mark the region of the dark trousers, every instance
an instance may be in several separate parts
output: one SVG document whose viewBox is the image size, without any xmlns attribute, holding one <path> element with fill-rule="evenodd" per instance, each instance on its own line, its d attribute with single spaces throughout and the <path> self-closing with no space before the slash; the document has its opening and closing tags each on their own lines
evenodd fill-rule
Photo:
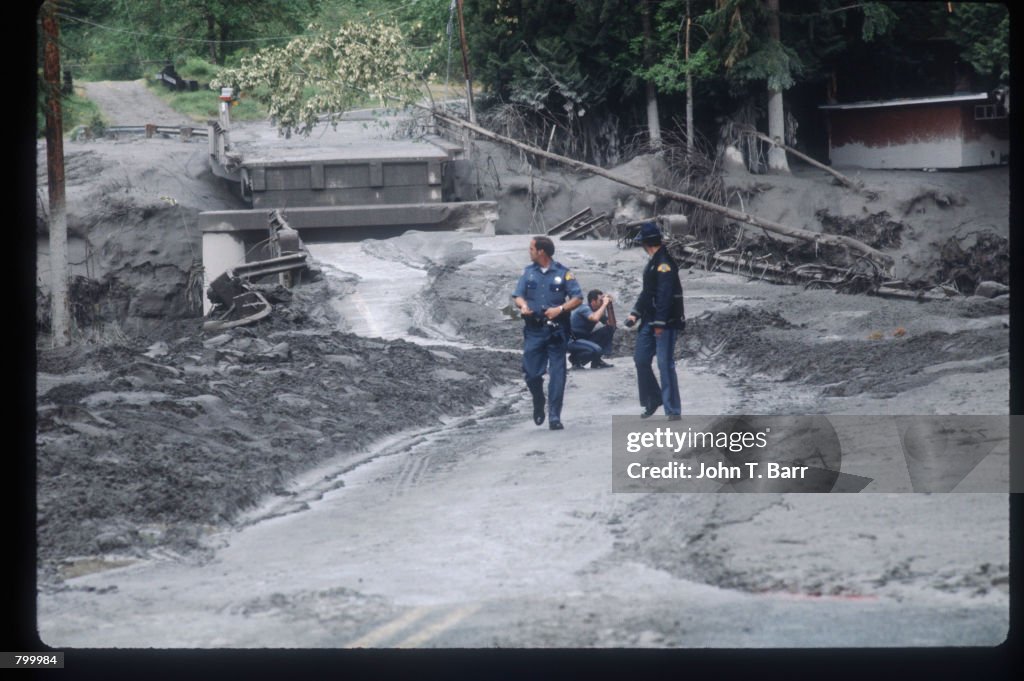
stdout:
<svg viewBox="0 0 1024 681">
<path fill-rule="evenodd" d="M 570 354 L 570 358 L 574 363 L 585 364 L 611 354 L 612 344 L 615 328 L 606 325 L 596 329 L 593 333 L 585 335 L 578 334 L 575 340 L 569 343 L 568 349 Z"/>
<path fill-rule="evenodd" d="M 528 325 L 524 327 L 524 346 L 522 366 L 526 383 L 533 395 L 543 394 L 543 375 L 550 372 L 550 380 L 547 399 L 549 421 L 559 422 L 566 379 L 567 332 L 561 327 L 554 327 L 543 325 L 536 327 Z"/>
<path fill-rule="evenodd" d="M 681 402 L 675 366 L 674 351 L 678 330 L 666 327 L 659 336 L 655 336 L 653 327 L 644 322 L 639 329 L 634 352 L 634 360 L 636 367 L 640 403 L 645 409 L 652 410 L 663 404 L 665 414 L 681 414 Z M 652 361 L 656 357 L 661 382 L 660 387 L 652 368 Z"/>
</svg>

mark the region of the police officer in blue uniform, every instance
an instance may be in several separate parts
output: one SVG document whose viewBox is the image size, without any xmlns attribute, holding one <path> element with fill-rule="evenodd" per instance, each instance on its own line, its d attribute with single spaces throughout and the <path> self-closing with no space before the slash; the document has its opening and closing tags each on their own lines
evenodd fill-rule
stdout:
<svg viewBox="0 0 1024 681">
<path fill-rule="evenodd" d="M 649 418 L 663 405 L 669 420 L 680 420 L 681 404 L 675 364 L 674 352 L 677 335 L 685 329 L 685 318 L 682 287 L 677 264 L 662 243 L 662 232 L 652 220 L 643 224 L 635 240 L 642 246 L 650 259 L 643 272 L 643 285 L 642 290 L 629 316 L 627 325 L 631 326 L 639 320 L 640 324 L 634 353 L 640 402 L 643 409 L 642 418 Z M 660 387 L 651 366 L 651 361 L 656 357 L 661 382 Z"/>
<path fill-rule="evenodd" d="M 545 398 L 543 388 L 543 377 L 546 371 L 550 373 L 548 396 L 548 420 L 550 430 L 563 430 L 560 416 L 566 379 L 566 355 L 569 338 L 570 312 L 582 303 L 583 294 L 580 285 L 570 270 L 552 258 L 555 248 L 552 240 L 544 235 L 531 239 L 529 252 L 532 263 L 524 269 L 513 294 L 515 304 L 519 309 L 525 323 L 524 332 L 523 368 L 525 380 L 533 399 L 533 417 L 536 425 L 542 425 L 545 419 Z"/>
</svg>

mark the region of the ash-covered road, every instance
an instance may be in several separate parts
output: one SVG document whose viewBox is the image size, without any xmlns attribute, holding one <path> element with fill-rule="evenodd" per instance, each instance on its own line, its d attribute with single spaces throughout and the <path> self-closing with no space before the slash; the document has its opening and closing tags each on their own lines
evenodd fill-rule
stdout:
<svg viewBox="0 0 1024 681">
<path fill-rule="evenodd" d="M 741 647 L 995 645 L 1007 634 L 1008 501 L 999 494 L 720 495 L 614 494 L 611 490 L 611 415 L 636 413 L 635 374 L 630 357 L 618 357 L 614 370 L 571 372 L 563 415 L 565 431 L 534 427 L 523 386 L 496 384 L 490 404 L 469 417 L 401 434 L 356 455 L 349 453 L 292 482 L 291 493 L 252 512 L 240 529 L 211 538 L 218 550 L 204 561 L 157 560 L 69 579 L 64 589 L 39 596 L 41 640 L 54 647 Z M 519 327 L 499 313 L 526 258 L 527 237 L 410 234 L 393 240 L 312 247 L 345 295 L 334 302 L 345 331 L 438 344 L 456 342 L 490 348 L 515 347 Z M 683 361 L 680 376 L 686 414 L 801 413 L 816 402 L 811 394 L 794 388 L 751 390 L 752 383 Z M 609 290 L 628 308 L 643 255 L 595 241 L 560 243 L 556 258 L 574 267 L 583 287 Z M 700 274 L 685 280 L 688 316 L 788 294 L 721 275 Z M 833 409 L 885 414 L 885 400 L 858 395 L 856 401 L 827 403 Z M 918 402 L 924 414 L 945 408 L 936 391 L 934 404 Z"/>
</svg>

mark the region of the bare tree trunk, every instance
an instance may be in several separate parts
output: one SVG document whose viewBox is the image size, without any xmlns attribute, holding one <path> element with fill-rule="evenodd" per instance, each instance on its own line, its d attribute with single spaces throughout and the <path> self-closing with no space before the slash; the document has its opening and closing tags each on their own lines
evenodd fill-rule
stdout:
<svg viewBox="0 0 1024 681">
<path fill-rule="evenodd" d="M 210 61 L 215 64 L 218 63 L 217 59 L 216 40 L 215 19 L 212 14 L 206 14 L 207 32 L 207 37 Z"/>
<path fill-rule="evenodd" d="M 59 27 L 53 3 L 47 1 L 42 7 L 42 29 L 45 36 L 44 70 L 47 92 L 46 121 L 47 162 L 49 205 L 49 248 L 51 279 L 51 325 L 52 341 L 55 346 L 67 346 L 70 342 L 69 272 L 67 250 L 67 221 L 65 195 L 62 118 L 59 84 L 60 63 L 59 40 Z"/>
<path fill-rule="evenodd" d="M 686 0 L 686 14 L 685 45 L 684 58 L 687 65 L 686 78 L 686 144 L 688 153 L 693 153 L 693 111 L 694 107 L 692 74 L 689 69 L 690 49 L 690 31 L 691 27 L 690 0 Z"/>
<path fill-rule="evenodd" d="M 662 142 L 656 85 L 650 80 L 646 80 L 647 115 L 650 141 L 652 149 L 658 150 L 662 147 Z M 650 0 L 644 0 L 642 7 L 642 21 L 644 37 L 644 62 L 646 67 L 650 68 L 653 64 L 653 51 L 652 47 L 653 35 L 650 12 Z"/>
<path fill-rule="evenodd" d="M 785 140 L 785 117 L 782 92 L 768 87 L 768 136 L 782 144 Z M 785 152 L 781 147 L 773 146 L 768 150 L 768 162 L 769 172 L 786 174 L 790 172 Z M 769 37 L 775 42 L 780 42 L 779 0 L 764 0 L 769 14 L 768 23 Z"/>
<path fill-rule="evenodd" d="M 224 64 L 227 42 L 229 38 L 229 29 L 226 24 L 222 23 L 220 27 L 219 36 L 217 47 L 218 60 L 214 63 L 220 65 Z"/>
</svg>

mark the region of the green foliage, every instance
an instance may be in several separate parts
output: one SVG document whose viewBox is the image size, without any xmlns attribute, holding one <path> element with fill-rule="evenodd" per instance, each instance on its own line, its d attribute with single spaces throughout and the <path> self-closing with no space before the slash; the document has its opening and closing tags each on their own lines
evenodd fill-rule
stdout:
<svg viewBox="0 0 1024 681">
<path fill-rule="evenodd" d="M 458 67 L 461 74 L 461 58 L 457 18 L 450 14 L 450 0 L 323 0 L 316 24 L 331 26 L 347 23 L 381 20 L 397 23 L 406 38 L 408 48 L 418 54 L 424 73 L 442 74 L 446 73 L 449 42 L 447 34 L 447 24 L 452 18 L 452 68 Z M 456 76 L 457 82 L 462 80 Z"/>
<path fill-rule="evenodd" d="M 262 45 L 300 32 L 319 8 L 320 0 L 262 0 L 250 3 L 230 0 L 82 0 L 61 6 L 62 47 L 65 63 L 72 64 L 75 77 L 91 79 L 133 79 L 151 75 L 169 60 L 179 66 L 191 57 L 201 57 L 212 63 L 223 63 L 227 55 L 246 46 Z"/>
<path fill-rule="evenodd" d="M 889 33 L 898 21 L 898 17 L 892 9 L 886 5 L 879 2 L 867 2 L 862 5 L 863 19 L 861 34 L 862 39 L 866 42 L 872 42 L 875 38 Z"/>
<path fill-rule="evenodd" d="M 686 19 L 687 3 L 683 0 L 665 0 L 656 5 L 653 21 L 654 25 L 653 48 L 654 56 L 653 63 L 648 67 L 636 71 L 638 78 L 652 80 L 661 94 L 685 93 L 687 74 L 695 81 L 704 81 L 714 77 L 721 62 L 721 56 L 713 50 L 708 40 L 709 34 L 705 28 L 691 23 L 689 34 L 689 59 L 686 55 Z M 712 0 L 690 0 L 691 21 L 712 11 Z M 634 43 L 634 53 L 640 57 L 642 40 L 638 38 Z"/>
<path fill-rule="evenodd" d="M 330 31 L 312 24 L 307 30 L 307 35 L 295 38 L 282 47 L 267 48 L 241 60 L 240 66 L 223 70 L 211 84 L 215 90 L 228 85 L 244 92 L 266 105 L 270 116 L 282 130 L 294 128 L 308 135 L 324 114 L 333 121 L 346 110 L 371 98 L 381 106 L 392 101 L 409 102 L 415 97 L 419 63 L 405 48 L 403 34 L 396 25 L 380 21 L 363 23 L 348 23 Z"/>
<path fill-rule="evenodd" d="M 838 73 L 843 99 L 923 96 L 953 92 L 956 61 L 974 70 L 973 90 L 985 90 L 1009 79 L 1009 26 L 1006 6 L 998 3 L 897 2 L 893 1 L 848 4 L 848 0 L 821 0 L 817 14 L 803 24 L 813 27 L 815 40 L 806 44 L 792 43 L 804 57 L 812 55 L 816 58 L 805 78 L 822 80 L 830 71 Z M 823 49 L 822 34 L 828 34 L 837 49 Z"/>
<path fill-rule="evenodd" d="M 548 36 L 537 40 L 533 51 L 527 46 L 522 63 L 524 72 L 510 87 L 510 101 L 525 104 L 538 110 L 544 110 L 549 103 L 556 102 L 565 114 L 583 116 L 590 105 L 602 95 L 588 86 L 588 75 L 581 72 L 578 55 L 574 54 L 566 43 Z"/>
<path fill-rule="evenodd" d="M 699 18 L 698 23 L 709 32 L 708 49 L 719 55 L 726 79 L 734 85 L 744 85 L 750 83 L 766 83 L 769 88 L 775 90 L 785 90 L 793 86 L 798 78 L 807 70 L 799 53 L 781 41 L 770 37 L 768 30 L 770 16 L 762 0 L 720 0 L 715 8 L 707 11 Z"/>
<path fill-rule="evenodd" d="M 591 109 L 615 102 L 636 86 L 632 82 L 637 65 L 630 41 L 641 31 L 635 3 L 622 0 L 597 0 L 573 3 L 553 0 L 505 0 L 496 3 L 485 0 L 466 0 L 465 7 L 468 40 L 476 79 L 484 83 L 496 99 L 525 103 L 540 110 L 572 116 L 586 115 Z"/>
<path fill-rule="evenodd" d="M 805 68 L 803 62 L 794 50 L 777 41 L 767 41 L 759 45 L 758 50 L 737 61 L 729 73 L 729 77 L 738 83 L 757 82 L 765 82 L 770 90 L 783 91 L 792 87 Z"/>
<path fill-rule="evenodd" d="M 218 117 L 220 104 L 219 93 L 210 89 L 202 88 L 196 91 L 172 91 L 156 82 L 150 81 L 146 83 L 152 92 L 163 100 L 174 110 L 195 121 L 199 122 Z M 267 109 L 252 98 L 245 98 L 232 103 L 231 116 L 233 120 L 260 120 L 267 118 Z"/>
<path fill-rule="evenodd" d="M 81 124 L 91 128 L 103 125 L 103 118 L 97 106 L 89 99 L 76 95 L 62 97 L 62 113 L 64 130 L 69 131 Z"/>
<path fill-rule="evenodd" d="M 1010 72 L 1009 37 L 1010 25 L 1008 8 L 1004 5 L 992 3 L 979 4 L 963 3 L 956 3 L 954 11 L 948 17 L 950 35 L 962 51 L 962 57 L 980 75 L 993 77 L 1001 83 L 1008 83 Z"/>
<path fill-rule="evenodd" d="M 61 99 L 61 112 L 63 132 L 67 134 L 82 124 L 89 128 L 95 133 L 100 134 L 105 127 L 105 122 L 97 106 L 89 99 L 76 95 L 63 95 Z M 38 92 L 37 111 L 36 121 L 37 125 L 36 136 L 41 137 L 45 135 L 46 98 L 45 88 L 41 87 Z"/>
<path fill-rule="evenodd" d="M 195 56 L 184 59 L 180 64 L 176 64 L 176 70 L 181 77 L 188 80 L 195 80 L 201 83 L 207 83 L 214 79 L 221 69 L 221 67 L 211 63 L 205 59 Z"/>
<path fill-rule="evenodd" d="M 693 79 L 705 79 L 711 77 L 714 73 L 716 61 L 714 56 L 708 49 L 700 49 L 686 60 L 682 51 L 672 51 L 651 67 L 638 72 L 639 76 L 653 81 L 661 93 L 666 94 L 681 93 L 686 91 L 686 76 L 689 72 Z"/>
<path fill-rule="evenodd" d="M 686 91 L 688 75 L 703 98 L 697 108 L 731 111 L 743 98 L 762 95 L 764 87 L 787 89 L 802 85 L 821 85 L 835 76 L 842 98 L 908 96 L 948 91 L 949 61 L 958 58 L 978 74 L 977 89 L 1009 81 L 1009 14 L 1005 4 L 836 0 L 780 0 L 780 41 L 769 37 L 766 0 L 690 0 L 691 25 L 689 57 L 684 52 L 686 0 L 650 0 L 652 34 L 649 44 L 644 38 L 641 0 L 464 0 L 465 18 L 473 79 L 497 100 L 521 104 L 562 125 L 610 115 L 622 119 L 643 109 L 642 85 L 650 80 L 667 101 Z M 236 118 L 260 111 L 254 100 L 264 101 L 279 124 L 305 127 L 322 112 L 335 112 L 389 96 L 409 97 L 414 79 L 438 74 L 461 86 L 463 79 L 458 23 L 449 0 L 81 0 L 61 6 L 62 53 L 75 78 L 149 78 L 170 59 L 183 76 L 204 83 L 217 80 L 217 64 L 229 65 L 233 85 L 246 84 L 241 104 L 232 111 Z M 197 118 L 208 116 L 217 106 L 215 93 L 167 95 Z M 364 47 L 342 47 L 347 35 Z"/>
</svg>

